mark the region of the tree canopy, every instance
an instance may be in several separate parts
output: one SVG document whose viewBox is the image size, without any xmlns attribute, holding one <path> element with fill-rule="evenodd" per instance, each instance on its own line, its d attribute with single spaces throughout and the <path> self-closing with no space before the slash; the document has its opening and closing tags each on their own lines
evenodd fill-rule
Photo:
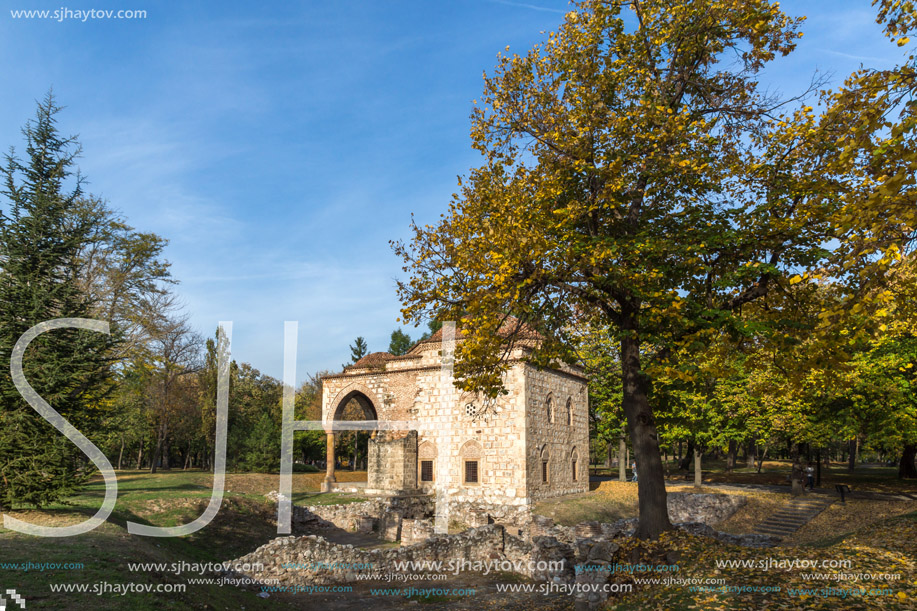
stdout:
<svg viewBox="0 0 917 611">
<path fill-rule="evenodd" d="M 862 293 L 862 276 L 849 270 L 868 270 L 895 245 L 910 217 L 875 226 L 867 243 L 854 225 L 852 206 L 868 200 L 876 211 L 904 202 L 899 160 L 878 189 L 869 179 L 875 140 L 895 106 L 892 96 L 879 112 L 856 112 L 866 94 L 864 81 L 849 82 L 844 92 L 822 94 L 829 109 L 820 115 L 808 102 L 820 83 L 790 100 L 778 100 L 758 89 L 757 74 L 773 58 L 793 52 L 802 20 L 784 15 L 776 4 L 762 0 L 589 0 L 577 3 L 557 31 L 523 55 L 502 55 L 472 115 L 471 138 L 485 161 L 460 181 L 460 191 L 438 224 L 414 227 L 411 241 L 394 245 L 411 277 L 398 285 L 406 320 L 417 322 L 434 312 L 460 321 L 467 334 L 457 351 L 456 373 L 464 387 L 499 393 L 505 366 L 498 327 L 511 315 L 537 328 L 545 338 L 533 360 L 540 364 L 571 357 L 582 326 L 605 331 L 619 346 L 623 380 L 622 403 L 639 470 L 640 537 L 654 537 L 669 527 L 655 415 L 648 399 L 654 377 L 669 368 L 679 351 L 705 345 L 722 332 L 734 337 L 784 334 L 787 317 L 775 314 L 808 286 L 847 264 L 847 273 L 836 278 L 852 296 Z M 911 145 L 893 137 L 888 149 Z"/>
</svg>

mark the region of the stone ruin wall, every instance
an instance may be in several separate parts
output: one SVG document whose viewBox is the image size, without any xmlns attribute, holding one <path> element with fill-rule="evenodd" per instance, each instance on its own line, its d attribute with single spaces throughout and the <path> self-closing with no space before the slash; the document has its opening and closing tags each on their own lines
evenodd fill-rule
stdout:
<svg viewBox="0 0 917 611">
<path fill-rule="evenodd" d="M 330 506 L 294 507 L 294 525 L 322 519 L 349 530 L 362 530 L 373 520 L 383 532 L 393 527 L 390 516 L 397 516 L 402 545 L 398 548 L 374 549 L 335 544 L 315 535 L 276 538 L 247 555 L 224 565 L 261 567 L 246 576 L 262 583 L 296 586 L 357 581 L 358 573 L 369 572 L 379 575 L 403 572 L 398 563 L 410 561 L 420 562 L 465 563 L 472 572 L 473 563 L 488 562 L 505 563 L 497 570 L 507 570 L 535 580 L 559 583 L 605 583 L 621 577 L 608 569 L 614 562 L 625 563 L 630 560 L 619 557 L 619 542 L 633 533 L 636 521 L 632 519 L 608 523 L 591 522 L 570 526 L 557 525 L 549 518 L 534 515 L 518 537 L 499 524 L 490 524 L 452 535 L 432 535 L 432 503 L 427 496 L 372 499 L 363 503 Z M 742 504 L 726 494 L 680 494 L 670 506 L 670 515 L 675 519 L 688 518 L 725 519 Z M 717 532 L 708 525 L 692 522 L 680 526 L 695 535 L 711 537 L 728 544 L 752 547 L 771 547 L 776 541 L 767 535 L 732 535 Z M 576 593 L 577 609 L 596 609 L 604 603 L 608 594 L 584 589 Z M 586 565 L 591 570 L 576 570 Z M 667 557 L 659 562 L 672 563 Z"/>
</svg>

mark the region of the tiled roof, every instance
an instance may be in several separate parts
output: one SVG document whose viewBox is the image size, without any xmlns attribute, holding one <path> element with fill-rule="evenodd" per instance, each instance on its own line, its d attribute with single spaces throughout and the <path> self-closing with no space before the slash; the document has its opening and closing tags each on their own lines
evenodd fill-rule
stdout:
<svg viewBox="0 0 917 611">
<path fill-rule="evenodd" d="M 387 352 L 375 352 L 366 355 L 353 364 L 348 366 L 347 368 L 358 368 L 360 367 L 367 368 L 380 366 L 390 360 L 399 358 Z"/>
</svg>

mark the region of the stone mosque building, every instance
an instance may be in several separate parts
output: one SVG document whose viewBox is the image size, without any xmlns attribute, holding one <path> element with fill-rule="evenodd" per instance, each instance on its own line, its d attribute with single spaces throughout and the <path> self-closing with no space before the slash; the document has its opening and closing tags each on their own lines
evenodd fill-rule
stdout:
<svg viewBox="0 0 917 611">
<path fill-rule="evenodd" d="M 375 429 L 369 441 L 366 494 L 415 494 L 428 492 L 445 495 L 449 503 L 471 503 L 477 506 L 527 506 L 541 499 L 589 491 L 589 450 L 587 381 L 580 369 L 563 364 L 553 369 L 540 369 L 523 361 L 533 344 L 522 342 L 509 355 L 510 367 L 503 380 L 508 393 L 492 401 L 454 387 L 450 369 L 442 367 L 442 353 L 452 354 L 457 340 L 443 342 L 443 329 L 418 343 L 402 357 L 383 352 L 371 353 L 338 374 L 323 376 L 322 418 L 328 438 L 329 457 L 323 490 L 331 490 L 335 481 L 334 458 L 335 424 L 343 420 L 344 408 L 356 401 L 368 425 Z"/>
</svg>

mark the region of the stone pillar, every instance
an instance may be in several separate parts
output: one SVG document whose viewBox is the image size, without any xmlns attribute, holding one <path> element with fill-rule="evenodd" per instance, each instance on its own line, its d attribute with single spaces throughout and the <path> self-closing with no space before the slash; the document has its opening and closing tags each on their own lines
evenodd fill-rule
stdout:
<svg viewBox="0 0 917 611">
<path fill-rule="evenodd" d="M 331 490 L 332 483 L 336 481 L 334 469 L 335 467 L 335 436 L 333 432 L 327 432 L 326 453 L 326 460 L 327 464 L 326 471 L 326 476 L 324 481 L 321 486 L 321 492 L 330 492 Z"/>
</svg>

